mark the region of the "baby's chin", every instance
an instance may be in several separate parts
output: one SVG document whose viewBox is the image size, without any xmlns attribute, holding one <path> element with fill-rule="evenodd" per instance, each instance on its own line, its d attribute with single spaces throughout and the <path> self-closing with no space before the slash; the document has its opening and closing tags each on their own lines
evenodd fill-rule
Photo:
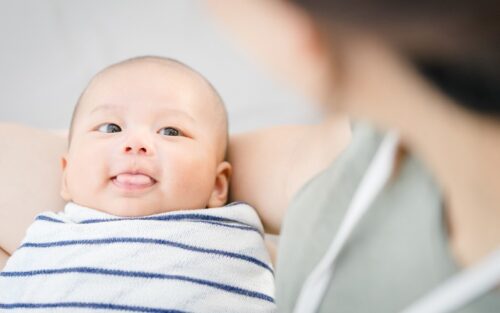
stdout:
<svg viewBox="0 0 500 313">
<path fill-rule="evenodd" d="M 153 203 L 144 199 L 136 198 L 123 198 L 121 199 L 115 199 L 111 201 L 105 201 L 94 206 L 90 205 L 88 207 L 92 208 L 111 215 L 121 217 L 140 217 L 170 212 L 186 210 L 200 209 L 201 208 L 182 207 L 178 205 L 174 207 L 174 206 L 164 203 Z"/>
<path fill-rule="evenodd" d="M 140 199 L 127 199 L 120 201 L 114 201 L 114 203 L 108 205 L 104 204 L 99 206 L 98 210 L 115 216 L 124 217 L 136 217 L 152 215 L 173 211 L 176 210 L 165 206 L 153 206 L 146 203 L 141 203 Z"/>
</svg>

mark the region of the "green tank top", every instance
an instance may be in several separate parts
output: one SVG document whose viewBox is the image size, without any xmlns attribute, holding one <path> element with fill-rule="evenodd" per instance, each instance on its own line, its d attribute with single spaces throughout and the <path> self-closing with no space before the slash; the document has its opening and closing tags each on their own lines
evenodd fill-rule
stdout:
<svg viewBox="0 0 500 313">
<path fill-rule="evenodd" d="M 452 258 L 448 245 L 440 191 L 429 173 L 415 158 L 409 156 L 402 166 L 397 177 L 382 190 L 355 229 L 336 262 L 336 269 L 318 312 L 398 312 L 422 297 L 460 270 Z M 367 125 L 358 125 L 354 131 L 353 140 L 347 150 L 326 170 L 313 179 L 297 194 L 288 210 L 282 229 L 276 269 L 276 300 L 279 312 L 292 312 L 304 281 L 323 256 L 334 237 L 353 196 L 383 137 Z M 475 300 L 456 312 L 500 312 L 500 292 L 493 291 Z"/>
</svg>

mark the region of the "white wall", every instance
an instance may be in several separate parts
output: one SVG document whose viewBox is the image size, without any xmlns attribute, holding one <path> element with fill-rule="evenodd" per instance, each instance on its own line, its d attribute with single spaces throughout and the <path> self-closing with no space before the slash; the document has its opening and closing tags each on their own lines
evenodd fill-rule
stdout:
<svg viewBox="0 0 500 313">
<path fill-rule="evenodd" d="M 100 69 L 112 63 L 137 55 L 163 55 L 181 60 L 199 71 L 210 80 L 224 98 L 229 111 L 230 129 L 237 132 L 275 124 L 306 122 L 314 119 L 311 106 L 286 86 L 272 81 L 265 69 L 248 57 L 241 48 L 233 45 L 231 40 L 207 14 L 201 0 L 0 0 L 0 121 L 13 121 L 46 128 L 64 128 L 68 127 L 73 106 L 88 80 Z"/>
</svg>

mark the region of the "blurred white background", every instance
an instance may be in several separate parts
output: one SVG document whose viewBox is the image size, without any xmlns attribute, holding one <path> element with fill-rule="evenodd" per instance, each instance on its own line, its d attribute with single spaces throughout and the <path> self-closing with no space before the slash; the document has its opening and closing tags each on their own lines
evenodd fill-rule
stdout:
<svg viewBox="0 0 500 313">
<path fill-rule="evenodd" d="M 235 45 L 209 13 L 202 0 L 0 0 L 0 121 L 24 123 L 36 127 L 59 129 L 68 127 L 73 106 L 90 78 L 103 67 L 130 57 L 141 55 L 159 55 L 175 58 L 195 68 L 211 81 L 225 101 L 228 108 L 231 132 L 239 132 L 279 124 L 312 122 L 315 118 L 312 105 L 289 87 L 273 80 L 262 66 L 249 57 L 243 49 Z"/>
</svg>

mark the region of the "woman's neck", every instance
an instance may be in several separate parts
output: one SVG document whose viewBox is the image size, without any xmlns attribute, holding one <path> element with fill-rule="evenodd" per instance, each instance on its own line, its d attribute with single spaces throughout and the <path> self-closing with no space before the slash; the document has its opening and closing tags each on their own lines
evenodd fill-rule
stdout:
<svg viewBox="0 0 500 313">
<path fill-rule="evenodd" d="M 377 39 L 352 36 L 349 40 L 344 42 L 340 54 L 342 67 L 341 88 L 332 91 L 331 100 L 346 109 L 353 118 L 369 120 L 383 128 L 398 130 L 406 147 L 420 158 L 431 170 L 444 193 L 448 225 L 450 230 L 450 245 L 459 263 L 466 266 L 476 262 L 500 245 L 500 144 L 500 121 L 478 116 L 458 106 L 431 85 L 403 58 L 385 43 Z"/>
<path fill-rule="evenodd" d="M 436 92 L 430 92 L 422 97 L 421 107 L 411 113 L 410 118 L 401 126 L 403 139 L 408 145 L 411 151 L 419 156 L 431 169 L 442 188 L 445 199 L 446 216 L 449 229 L 450 246 L 459 264 L 466 266 L 473 264 L 500 246 L 500 174 L 500 122 L 468 112 Z"/>
</svg>

